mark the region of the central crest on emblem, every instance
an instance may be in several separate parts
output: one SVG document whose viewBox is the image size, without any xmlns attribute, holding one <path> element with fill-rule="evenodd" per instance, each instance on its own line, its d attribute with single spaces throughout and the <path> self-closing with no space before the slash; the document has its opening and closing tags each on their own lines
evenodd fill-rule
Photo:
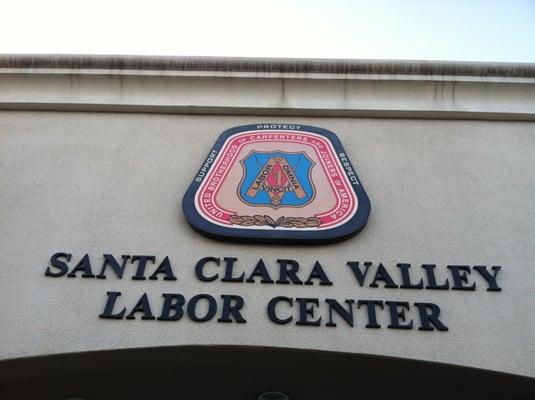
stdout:
<svg viewBox="0 0 535 400">
<path fill-rule="evenodd" d="M 311 171 L 315 164 L 304 152 L 285 152 L 281 151 L 265 152 L 253 150 L 240 162 L 243 168 L 243 176 L 238 189 L 238 196 L 245 204 L 253 206 L 265 206 L 277 209 L 283 207 L 302 207 L 310 203 L 315 198 L 315 188 L 311 178 Z"/>
</svg>

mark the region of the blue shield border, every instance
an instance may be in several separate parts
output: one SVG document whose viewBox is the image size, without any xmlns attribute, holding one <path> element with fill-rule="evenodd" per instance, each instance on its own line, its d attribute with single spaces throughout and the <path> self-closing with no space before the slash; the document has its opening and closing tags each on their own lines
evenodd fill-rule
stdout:
<svg viewBox="0 0 535 400">
<path fill-rule="evenodd" d="M 359 201 L 359 206 L 354 216 L 341 226 L 335 228 L 317 231 L 277 230 L 243 229 L 219 226 L 205 219 L 195 208 L 195 194 L 204 180 L 193 180 L 182 200 L 182 208 L 187 221 L 192 229 L 207 237 L 219 240 L 246 243 L 287 244 L 311 245 L 337 242 L 349 239 L 363 229 L 367 223 L 371 208 L 370 200 L 351 162 L 347 160 L 346 152 L 336 134 L 331 131 L 321 128 L 312 126 L 293 124 L 296 128 L 291 131 L 298 133 L 300 131 L 314 133 L 322 136 L 330 141 L 337 155 L 346 159 L 345 164 L 348 168 L 344 170 Z M 288 125 L 290 124 L 264 123 L 240 126 L 226 130 L 220 135 L 215 144 L 208 154 L 212 154 L 214 150 L 218 155 L 224 144 L 231 136 L 248 131 L 271 131 L 270 125 Z M 211 158 L 208 156 L 201 165 L 209 164 L 211 169 L 213 164 L 207 161 Z M 355 175 L 349 176 L 347 171 L 351 171 Z M 196 176 L 202 173 L 200 168 Z"/>
</svg>

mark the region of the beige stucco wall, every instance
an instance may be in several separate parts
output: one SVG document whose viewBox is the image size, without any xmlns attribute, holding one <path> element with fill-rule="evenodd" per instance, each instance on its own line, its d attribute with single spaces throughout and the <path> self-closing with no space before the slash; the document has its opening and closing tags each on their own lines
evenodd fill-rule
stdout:
<svg viewBox="0 0 535 400">
<path fill-rule="evenodd" d="M 308 348 L 403 357 L 435 361 L 535 376 L 535 319 L 533 315 L 534 251 L 535 143 L 533 122 L 342 118 L 308 118 L 154 114 L 5 111 L 0 113 L 0 327 L 0 359 L 90 350 L 194 344 L 236 344 Z M 319 126 L 336 132 L 347 150 L 372 201 L 372 213 L 367 227 L 356 237 L 340 244 L 308 247 L 227 244 L 204 238 L 189 228 L 179 206 L 182 196 L 221 130 L 234 126 L 265 121 L 292 122 Z M 439 303 L 448 332 L 386 329 L 388 313 L 379 314 L 383 329 L 366 329 L 364 314 L 356 313 L 356 328 L 340 323 L 337 328 L 281 326 L 269 322 L 265 308 L 270 298 L 279 295 L 298 297 L 424 301 Z M 199 293 L 243 295 L 247 324 L 195 323 L 185 318 L 178 322 L 109 320 L 99 319 L 108 290 L 121 291 L 123 303 L 131 308 L 143 292 L 148 293 L 158 314 L 163 292 L 183 293 L 187 298 Z M 399 277 L 395 262 L 412 263 L 418 277 L 420 263 L 436 263 L 439 277 L 447 277 L 446 264 L 502 265 L 499 280 L 502 292 L 486 292 L 484 280 L 473 274 L 470 279 L 478 285 L 476 292 L 359 288 L 345 263 L 349 260 L 383 262 L 395 278 Z M 308 272 L 316 259 L 322 262 L 334 286 L 270 285 L 197 281 L 194 275 L 195 262 L 203 256 L 237 257 L 244 270 L 251 271 L 259 258 L 263 258 L 271 272 L 277 271 L 276 258 L 296 258 Z M 121 281 L 110 275 L 107 280 L 44 277 L 50 255 L 59 251 L 71 252 L 75 261 L 88 252 L 98 272 L 103 254 L 151 254 L 170 258 L 178 281 L 132 281 L 130 269 Z M 417 320 L 415 310 L 409 315 Z"/>
</svg>

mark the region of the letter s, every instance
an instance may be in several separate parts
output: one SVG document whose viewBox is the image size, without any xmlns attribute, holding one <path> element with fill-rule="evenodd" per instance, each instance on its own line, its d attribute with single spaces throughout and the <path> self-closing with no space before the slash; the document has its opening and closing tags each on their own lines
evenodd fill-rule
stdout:
<svg viewBox="0 0 535 400">
<path fill-rule="evenodd" d="M 68 265 L 64 262 L 58 258 L 65 258 L 69 262 L 72 256 L 71 254 L 63 253 L 60 252 L 53 255 L 50 260 L 50 264 L 54 267 L 60 270 L 56 272 L 52 272 L 51 267 L 47 267 L 45 272 L 45 276 L 58 277 L 65 275 L 68 271 Z"/>
</svg>

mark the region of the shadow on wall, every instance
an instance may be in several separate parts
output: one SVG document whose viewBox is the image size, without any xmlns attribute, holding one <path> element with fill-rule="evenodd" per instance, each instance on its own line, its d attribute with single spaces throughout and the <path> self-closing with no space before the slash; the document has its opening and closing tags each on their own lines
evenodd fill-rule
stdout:
<svg viewBox="0 0 535 400">
<path fill-rule="evenodd" d="M 37 399 L 146 399 L 169 398 L 191 400 L 217 399 L 248 400 L 273 397 L 266 392 L 278 392 L 292 400 L 339 399 L 367 398 L 380 399 L 404 398 L 419 399 L 462 399 L 466 398 L 507 399 L 531 399 L 535 391 L 535 380 L 519 376 L 457 366 L 386 357 L 280 348 L 233 346 L 188 346 L 79 353 L 11 360 L 0 362 L 0 399 Z"/>
</svg>

